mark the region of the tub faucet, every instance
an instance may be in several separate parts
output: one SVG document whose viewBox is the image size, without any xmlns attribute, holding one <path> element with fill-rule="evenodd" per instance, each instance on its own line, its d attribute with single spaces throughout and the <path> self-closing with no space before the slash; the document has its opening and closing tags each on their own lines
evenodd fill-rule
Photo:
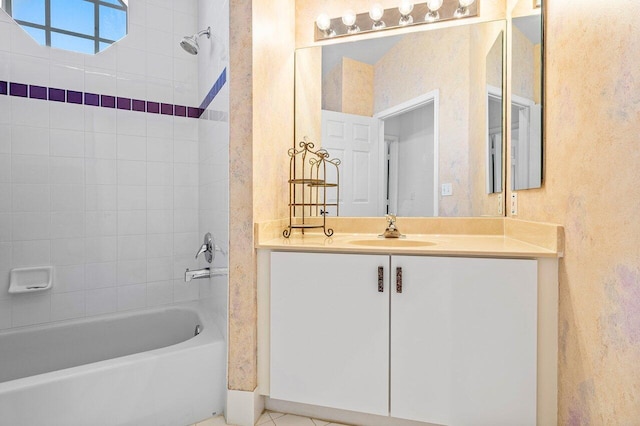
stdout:
<svg viewBox="0 0 640 426">
<path fill-rule="evenodd" d="M 395 224 L 396 220 L 396 216 L 392 214 L 386 214 L 385 217 L 387 221 L 387 227 L 382 235 L 385 238 L 399 238 L 401 235 Z"/>
<path fill-rule="evenodd" d="M 198 269 L 194 270 L 186 269 L 185 274 L 185 282 L 189 282 L 195 279 L 203 279 L 218 276 L 228 275 L 228 268 L 224 267 L 213 267 L 215 268 L 205 267 L 207 268 Z"/>
</svg>

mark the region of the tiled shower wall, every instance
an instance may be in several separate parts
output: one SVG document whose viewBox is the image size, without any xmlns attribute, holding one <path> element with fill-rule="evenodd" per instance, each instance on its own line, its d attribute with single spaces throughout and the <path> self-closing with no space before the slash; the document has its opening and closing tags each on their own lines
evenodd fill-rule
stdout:
<svg viewBox="0 0 640 426">
<path fill-rule="evenodd" d="M 184 268 L 198 266 L 193 257 L 201 242 L 199 208 L 200 149 L 201 119 L 192 118 L 203 99 L 198 90 L 198 59 L 179 48 L 180 38 L 197 31 L 197 0 L 135 0 L 130 2 L 128 36 L 99 55 L 84 55 L 39 46 L 4 13 L 0 10 L 0 80 L 9 82 L 5 96 L 0 85 L 0 329 L 197 299 L 211 294 L 208 283 L 183 283 Z M 7 293 L 10 268 L 53 264 L 55 271 L 54 289 L 43 293 L 11 295 Z M 28 97 L 11 96 L 12 83 L 29 84 Z M 215 76 L 204 92 L 208 92 L 223 70 L 207 70 Z M 67 92 L 63 102 L 56 101 L 60 92 L 45 89 L 56 88 Z M 95 106 L 94 95 L 100 95 L 100 106 Z M 23 86 L 13 85 L 19 96 Z"/>
</svg>

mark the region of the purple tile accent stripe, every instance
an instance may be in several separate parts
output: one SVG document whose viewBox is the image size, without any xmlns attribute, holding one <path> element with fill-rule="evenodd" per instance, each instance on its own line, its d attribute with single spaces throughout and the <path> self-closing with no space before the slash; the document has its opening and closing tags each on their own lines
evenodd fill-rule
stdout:
<svg viewBox="0 0 640 426">
<path fill-rule="evenodd" d="M 47 88 L 42 86 L 40 86 L 30 85 L 29 90 L 29 97 L 32 98 L 36 99 L 47 100 Z"/>
<path fill-rule="evenodd" d="M 199 107 L 202 112 L 207 109 L 213 100 L 215 98 L 226 82 L 226 67 L 220 75 L 217 80 L 212 87 Z"/>
<path fill-rule="evenodd" d="M 212 87 L 199 107 L 180 105 L 120 97 L 110 95 L 68 90 L 57 88 L 6 81 L 0 81 L 0 95 L 5 95 L 58 102 L 108 108 L 172 116 L 194 118 L 206 118 L 204 112 L 226 83 L 226 67 Z"/>
<path fill-rule="evenodd" d="M 8 84 L 10 84 L 9 91 L 10 95 L 13 96 L 23 97 L 27 97 L 27 84 L 15 83 L 12 82 Z"/>
</svg>

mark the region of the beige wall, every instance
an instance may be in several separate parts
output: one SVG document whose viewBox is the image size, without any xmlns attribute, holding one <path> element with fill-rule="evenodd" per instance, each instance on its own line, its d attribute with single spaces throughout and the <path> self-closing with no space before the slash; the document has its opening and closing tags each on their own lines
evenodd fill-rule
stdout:
<svg viewBox="0 0 640 426">
<path fill-rule="evenodd" d="M 348 58 L 343 58 L 342 71 L 343 75 L 342 82 L 342 112 L 364 116 L 373 116 L 374 69 L 371 65 Z"/>
<path fill-rule="evenodd" d="M 637 145 L 640 131 L 640 3 L 634 0 L 605 3 L 593 0 L 546 0 L 547 10 L 545 81 L 545 180 L 542 189 L 519 192 L 519 218 L 559 223 L 565 225 L 566 253 L 560 265 L 559 382 L 559 425 L 638 425 L 640 417 L 640 221 L 640 150 Z"/>
<path fill-rule="evenodd" d="M 287 216 L 288 195 L 286 180 L 288 176 L 288 160 L 287 151 L 292 145 L 293 134 L 294 8 L 293 0 L 232 0 L 230 7 L 230 201 L 229 344 L 229 389 L 253 392 L 257 384 L 257 315 L 255 251 L 253 247 L 253 223 Z"/>
<path fill-rule="evenodd" d="M 636 425 L 640 416 L 640 225 L 640 150 L 637 142 L 640 131 L 640 25 L 640 1 L 622 0 L 612 5 L 593 0 L 547 0 L 546 94 L 545 181 L 542 189 L 519 192 L 519 218 L 559 223 L 565 225 L 566 253 L 560 264 L 559 425 Z M 229 385 L 234 389 L 250 390 L 255 384 L 255 285 L 252 243 L 253 190 L 251 150 L 252 130 L 246 126 L 255 112 L 251 106 L 251 67 L 250 0 L 231 0 L 231 195 L 230 352 Z M 337 17 L 346 6 L 365 11 L 369 2 L 296 0 L 296 45 L 311 44 L 313 19 L 323 10 Z M 272 201 L 265 208 L 274 214 L 279 207 Z M 277 113 L 286 114 L 292 107 L 286 103 Z M 278 41 L 288 46 L 289 38 L 277 36 Z M 287 193 L 261 185 L 260 190 Z M 483 2 L 483 11 L 497 2 Z"/>
<path fill-rule="evenodd" d="M 342 69 L 343 65 L 342 60 L 330 71 L 322 79 L 322 84 L 317 86 L 313 86 L 313 89 L 322 96 L 322 109 L 331 111 L 342 112 L 343 71 Z M 301 49 L 300 51 L 318 50 L 322 51 L 321 47 L 316 49 Z M 305 83 L 297 85 L 300 86 L 309 87 L 310 85 Z M 320 64 L 320 69 L 322 69 L 322 64 Z M 306 77 L 302 81 L 307 81 Z"/>
<path fill-rule="evenodd" d="M 320 147 L 321 137 L 321 124 L 322 92 L 318 89 L 322 83 L 322 53 L 321 49 L 301 49 L 296 51 L 295 56 L 295 81 L 305 81 L 309 84 L 301 84 L 295 87 L 295 143 L 302 142 L 306 136 L 309 140 L 315 143 L 316 147 Z"/>
</svg>

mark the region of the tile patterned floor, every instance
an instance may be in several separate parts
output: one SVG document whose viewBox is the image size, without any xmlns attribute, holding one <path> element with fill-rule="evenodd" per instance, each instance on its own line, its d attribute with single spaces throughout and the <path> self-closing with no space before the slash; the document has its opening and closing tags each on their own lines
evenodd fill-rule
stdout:
<svg viewBox="0 0 640 426">
<path fill-rule="evenodd" d="M 271 411 L 265 411 L 256 424 L 259 426 L 346 426 L 341 424 L 328 422 L 321 420 L 289 414 L 280 413 Z M 234 426 L 232 425 L 227 425 L 223 416 L 219 416 L 198 423 L 193 426 Z"/>
</svg>

